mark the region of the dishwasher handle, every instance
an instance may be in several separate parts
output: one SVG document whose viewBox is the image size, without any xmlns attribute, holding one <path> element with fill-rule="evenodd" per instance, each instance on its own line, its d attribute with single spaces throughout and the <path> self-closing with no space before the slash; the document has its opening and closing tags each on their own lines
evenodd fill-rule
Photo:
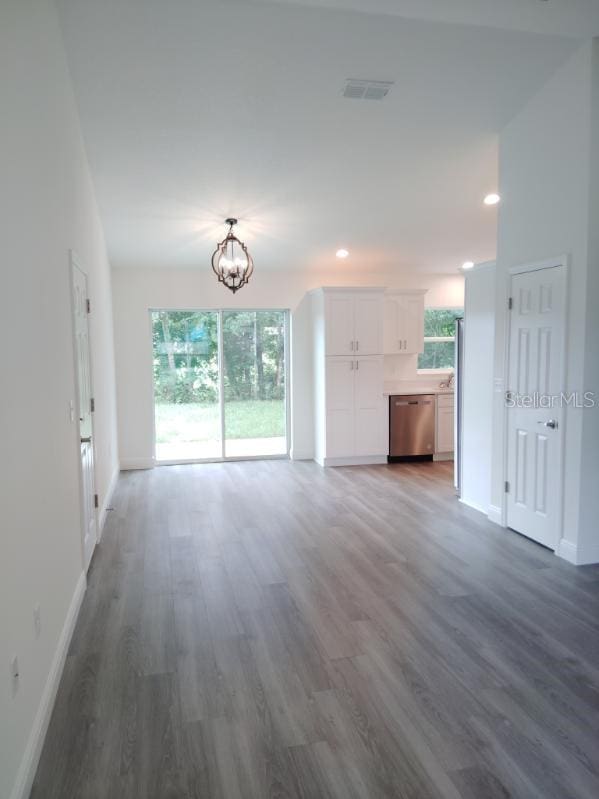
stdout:
<svg viewBox="0 0 599 799">
<path fill-rule="evenodd" d="M 432 400 L 401 400 L 394 403 L 396 407 L 400 406 L 419 405 L 428 405 L 432 404 Z"/>
</svg>

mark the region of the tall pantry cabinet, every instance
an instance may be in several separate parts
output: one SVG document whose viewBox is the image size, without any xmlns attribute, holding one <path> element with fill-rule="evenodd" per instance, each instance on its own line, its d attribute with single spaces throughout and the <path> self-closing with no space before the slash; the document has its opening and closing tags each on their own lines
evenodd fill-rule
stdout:
<svg viewBox="0 0 599 799">
<path fill-rule="evenodd" d="M 322 288 L 312 291 L 314 339 L 315 460 L 323 466 L 381 463 L 387 462 L 387 445 L 385 427 L 383 338 L 384 288 Z"/>
</svg>

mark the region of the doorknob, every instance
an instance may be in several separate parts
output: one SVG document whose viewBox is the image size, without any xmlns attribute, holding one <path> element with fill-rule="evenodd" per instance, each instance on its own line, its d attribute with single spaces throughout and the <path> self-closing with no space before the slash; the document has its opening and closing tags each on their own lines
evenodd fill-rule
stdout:
<svg viewBox="0 0 599 799">
<path fill-rule="evenodd" d="M 81 437 L 80 441 L 82 442 L 80 443 L 91 443 L 91 436 L 87 437 Z"/>
<path fill-rule="evenodd" d="M 557 429 L 558 427 L 558 422 L 555 420 L 550 420 L 545 422 L 543 421 L 538 421 L 537 424 L 541 424 L 551 429 Z"/>
</svg>

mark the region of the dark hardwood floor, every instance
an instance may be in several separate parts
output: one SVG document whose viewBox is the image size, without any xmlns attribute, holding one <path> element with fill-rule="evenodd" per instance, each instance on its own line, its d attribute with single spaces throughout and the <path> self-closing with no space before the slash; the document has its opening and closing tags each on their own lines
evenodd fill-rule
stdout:
<svg viewBox="0 0 599 799">
<path fill-rule="evenodd" d="M 324 470 L 312 463 L 267 461 L 171 467 L 122 474 L 104 536 L 96 554 L 32 793 L 34 799 L 144 799 L 309 797 L 313 799 L 365 797 L 494 799 L 498 797 L 592 799 L 599 797 L 599 567 L 575 568 L 519 535 L 504 531 L 455 500 L 449 464 L 409 464 Z"/>
</svg>

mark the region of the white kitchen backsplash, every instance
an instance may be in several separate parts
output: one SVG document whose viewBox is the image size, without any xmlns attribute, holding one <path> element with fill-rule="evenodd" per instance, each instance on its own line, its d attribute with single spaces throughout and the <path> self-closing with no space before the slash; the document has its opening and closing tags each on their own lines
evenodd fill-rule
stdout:
<svg viewBox="0 0 599 799">
<path fill-rule="evenodd" d="M 417 366 L 418 360 L 418 355 L 386 355 L 384 359 L 385 389 L 386 393 L 416 392 L 424 390 L 437 391 L 442 384 L 446 384 L 449 376 L 454 370 L 444 370 L 437 373 L 419 374 Z"/>
<path fill-rule="evenodd" d="M 384 357 L 385 377 L 385 381 L 406 380 L 414 380 L 417 376 L 417 370 L 418 354 L 411 354 L 409 355 L 387 355 Z"/>
<path fill-rule="evenodd" d="M 412 354 L 410 355 L 388 355 L 384 356 L 384 367 L 385 381 L 400 381 L 404 380 L 422 382 L 429 384 L 443 381 L 454 370 L 450 369 L 444 370 L 434 374 L 418 374 L 418 354 Z"/>
</svg>

